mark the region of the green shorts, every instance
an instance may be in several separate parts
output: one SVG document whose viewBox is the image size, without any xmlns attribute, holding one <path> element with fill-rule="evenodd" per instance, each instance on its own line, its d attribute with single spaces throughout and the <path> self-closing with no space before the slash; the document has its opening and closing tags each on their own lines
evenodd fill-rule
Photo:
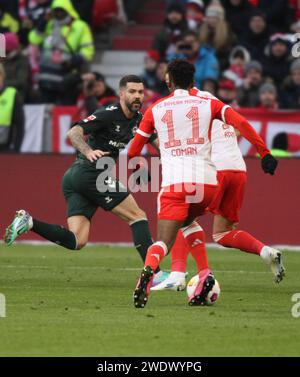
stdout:
<svg viewBox="0 0 300 377">
<path fill-rule="evenodd" d="M 74 164 L 67 170 L 62 179 L 62 188 L 65 199 L 67 203 L 67 217 L 79 215 L 85 216 L 86 218 L 91 219 L 99 206 L 106 211 L 110 211 L 130 195 L 124 186 L 118 182 L 117 178 L 108 177 L 105 181 L 105 185 L 100 185 L 102 180 L 99 180 L 99 176 L 102 172 L 101 170 L 95 169 L 95 167 L 77 159 Z"/>
</svg>

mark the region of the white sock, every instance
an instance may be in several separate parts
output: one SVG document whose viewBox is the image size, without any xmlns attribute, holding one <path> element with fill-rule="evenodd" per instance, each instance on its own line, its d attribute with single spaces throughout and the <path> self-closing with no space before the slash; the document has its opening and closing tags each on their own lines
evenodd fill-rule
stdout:
<svg viewBox="0 0 300 377">
<path fill-rule="evenodd" d="M 183 272 L 172 271 L 170 274 L 168 279 L 177 280 L 183 278 L 185 278 L 185 273 Z"/>
<path fill-rule="evenodd" d="M 260 257 L 267 263 L 270 263 L 272 259 L 271 256 L 272 258 L 272 249 L 268 246 L 264 246 L 261 251 L 260 253 Z"/>
</svg>

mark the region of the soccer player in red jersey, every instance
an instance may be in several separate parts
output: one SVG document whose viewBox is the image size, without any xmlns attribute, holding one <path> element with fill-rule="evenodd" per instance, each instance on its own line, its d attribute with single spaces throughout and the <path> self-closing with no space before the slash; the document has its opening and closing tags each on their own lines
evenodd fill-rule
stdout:
<svg viewBox="0 0 300 377">
<path fill-rule="evenodd" d="M 245 252 L 254 254 L 259 256 L 269 265 L 274 276 L 274 280 L 277 284 L 282 280 L 285 274 L 285 270 L 283 266 L 282 255 L 280 251 L 265 245 L 250 234 L 242 230 L 236 229 L 239 219 L 239 215 L 244 195 L 247 178 L 246 165 L 241 152 L 239 148 L 235 131 L 232 126 L 225 124 L 218 120 L 214 120 L 212 125 L 211 140 L 212 147 L 211 152 L 211 158 L 217 170 L 217 177 L 219 184 L 217 192 L 209 207 L 210 211 L 215 214 L 213 224 L 213 239 L 219 244 L 226 247 L 239 249 Z M 152 290 L 183 290 L 185 287 L 185 273 L 188 254 L 191 252 L 196 262 L 199 271 L 208 267 L 205 245 L 205 235 L 203 229 L 195 220 L 193 226 L 198 229 L 196 241 L 193 246 L 189 246 L 181 231 L 177 236 L 176 241 L 172 249 L 172 271 L 168 278 L 161 283 L 150 289 Z M 209 93 L 193 88 L 191 92 L 203 97 L 209 97 L 216 99 Z"/>
<path fill-rule="evenodd" d="M 216 170 L 210 158 L 211 148 L 211 128 L 213 119 L 218 119 L 237 128 L 256 148 L 262 159 L 264 170 L 270 173 L 274 173 L 277 163 L 261 138 L 244 118 L 219 100 L 198 96 L 190 92 L 193 86 L 193 80 L 195 69 L 193 65 L 185 60 L 179 59 L 169 63 L 167 70 L 171 92 L 169 96 L 158 101 L 148 108 L 128 152 L 129 158 L 140 155 L 142 149 L 148 139 L 156 129 L 159 138 L 162 167 L 162 188 L 158 196 L 158 241 L 149 247 L 144 267 L 134 293 L 134 303 L 137 308 L 141 308 L 146 305 L 155 268 L 171 249 L 178 231 L 181 227 L 187 242 L 192 242 L 198 229 L 193 229 L 192 223 L 195 218 L 203 213 L 210 204 L 217 190 L 217 177 Z M 208 293 L 215 283 L 214 278 L 209 268 L 199 272 L 199 282 L 195 290 L 194 296 L 190 298 L 189 305 L 202 305 Z"/>
</svg>

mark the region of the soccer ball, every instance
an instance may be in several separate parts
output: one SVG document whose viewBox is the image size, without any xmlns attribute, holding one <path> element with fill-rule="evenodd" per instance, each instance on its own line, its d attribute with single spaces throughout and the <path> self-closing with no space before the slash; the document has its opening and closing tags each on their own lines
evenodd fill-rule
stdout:
<svg viewBox="0 0 300 377">
<path fill-rule="evenodd" d="M 221 291 L 220 286 L 217 280 L 215 278 L 215 283 L 214 285 L 208 294 L 205 303 L 205 305 L 211 306 L 212 305 L 217 301 L 220 295 Z M 186 290 L 187 290 L 187 294 L 189 298 L 193 296 L 197 285 L 199 281 L 199 275 L 197 274 L 188 282 Z"/>
</svg>

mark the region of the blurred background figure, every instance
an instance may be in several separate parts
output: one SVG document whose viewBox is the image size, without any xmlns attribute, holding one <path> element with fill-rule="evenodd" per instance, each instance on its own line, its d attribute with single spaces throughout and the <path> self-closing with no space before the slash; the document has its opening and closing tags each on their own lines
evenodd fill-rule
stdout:
<svg viewBox="0 0 300 377">
<path fill-rule="evenodd" d="M 105 78 L 101 73 L 95 72 L 90 73 L 86 73 L 81 76 L 82 82 L 82 91 L 77 100 L 77 106 L 82 114 L 81 118 L 85 118 L 87 114 L 91 114 L 97 109 L 112 104 L 118 101 L 118 97 L 115 91 L 111 87 L 107 85 Z"/>
<path fill-rule="evenodd" d="M 28 38 L 29 32 L 33 29 L 35 29 L 42 34 L 45 30 L 47 22 L 51 19 L 51 6 L 52 0 L 36 0 L 33 3 L 29 1 L 25 4 L 23 12 L 21 25 L 21 29 L 19 33 L 22 45 L 27 46 L 28 44 Z"/>
<path fill-rule="evenodd" d="M 198 31 L 203 21 L 204 17 L 204 11 L 205 7 L 204 6 L 204 2 L 201 0 L 187 0 L 186 5 L 186 17 L 188 24 L 189 31 L 190 30 L 194 30 Z"/>
<path fill-rule="evenodd" d="M 257 4 L 258 8 L 262 10 L 266 15 L 266 19 L 271 28 L 275 29 L 277 31 L 286 32 L 289 30 L 289 26 L 293 21 L 293 13 L 289 1 L 285 0 L 258 0 Z"/>
<path fill-rule="evenodd" d="M 2 64 L 0 64 L 0 152 L 20 152 L 21 146 L 23 140 L 24 134 L 24 117 L 23 106 L 19 95 L 16 89 L 5 84 L 5 72 L 4 68 Z"/>
<path fill-rule="evenodd" d="M 264 52 L 265 48 L 269 42 L 270 35 L 273 33 L 270 27 L 267 23 L 265 14 L 259 10 L 254 10 L 250 17 L 248 27 L 246 26 L 244 30 L 241 35 L 240 40 L 241 44 L 249 51 L 252 60 L 257 60 L 262 62 L 264 58 Z"/>
<path fill-rule="evenodd" d="M 245 77 L 246 73 L 246 67 L 247 65 L 250 61 L 250 55 L 248 51 L 242 46 L 237 46 L 232 49 L 232 50 L 229 57 L 229 62 L 230 66 L 227 70 L 223 72 L 223 76 L 232 79 L 235 83 L 237 87 L 241 86 Z"/>
<path fill-rule="evenodd" d="M 292 58 L 290 53 L 291 45 L 290 41 L 282 34 L 275 34 L 271 36 L 269 44 L 264 56 L 263 65 L 264 75 L 272 79 L 277 87 L 278 88 L 286 77 L 289 75 L 291 62 L 291 58 Z"/>
<path fill-rule="evenodd" d="M 257 61 L 250 61 L 246 67 L 246 75 L 241 85 L 238 89 L 238 102 L 239 106 L 244 107 L 256 107 L 260 104 L 259 95 L 259 89 L 263 82 L 264 81 L 263 76 L 263 69 L 261 64 Z"/>
<path fill-rule="evenodd" d="M 160 60 L 160 55 L 158 51 L 154 50 L 149 50 L 146 54 L 144 60 L 144 70 L 142 74 L 141 73 L 141 78 L 142 78 L 146 87 L 147 88 L 153 90 L 155 89 L 157 81 L 156 72 L 157 67 Z"/>
<path fill-rule="evenodd" d="M 205 19 L 200 28 L 199 35 L 201 45 L 209 46 L 215 50 L 216 56 L 219 62 L 220 68 L 222 71 L 229 67 L 229 63 L 228 58 L 233 47 L 237 43 L 237 39 L 235 35 L 231 31 L 230 27 L 225 20 L 225 12 L 223 7 L 219 5 L 211 5 L 206 8 L 205 15 Z"/>
<path fill-rule="evenodd" d="M 169 90 L 166 84 L 165 80 L 165 76 L 168 62 L 163 60 L 157 64 L 156 71 L 156 83 L 154 88 L 152 89 L 157 93 L 162 97 L 165 96 L 169 94 Z"/>
<path fill-rule="evenodd" d="M 19 30 L 19 24 L 18 22 L 12 15 L 7 12 L 6 13 L 6 8 L 5 3 L 1 2 L 0 3 L 0 33 L 10 32 L 15 33 L 17 33 Z"/>
<path fill-rule="evenodd" d="M 289 138 L 287 133 L 286 132 L 283 132 L 279 133 L 273 138 L 271 152 L 274 157 L 278 157 L 282 158 L 287 157 L 291 157 L 292 155 L 292 153 L 288 152 L 288 140 Z"/>
<path fill-rule="evenodd" d="M 260 100 L 259 107 L 261 108 L 271 110 L 277 110 L 279 106 L 278 104 L 277 91 L 276 86 L 270 83 L 265 83 L 260 87 L 259 92 L 259 102 Z"/>
<path fill-rule="evenodd" d="M 160 32 L 156 34 L 152 45 L 152 48 L 158 51 L 163 59 L 167 55 L 174 54 L 176 47 L 176 43 L 180 38 L 188 29 L 188 27 L 185 15 L 185 9 L 183 5 L 179 2 L 175 2 L 170 4 L 167 9 L 166 14 L 166 18 L 163 26 Z"/>
<path fill-rule="evenodd" d="M 300 59 L 296 59 L 291 65 L 290 70 L 290 75 L 285 81 L 283 85 L 282 92 L 280 96 L 280 102 L 282 108 L 291 109 L 300 109 Z"/>
<path fill-rule="evenodd" d="M 123 0 L 123 4 L 125 13 L 126 13 L 127 21 L 130 25 L 130 23 L 135 23 L 135 19 L 136 11 L 138 7 L 139 0 Z"/>
<path fill-rule="evenodd" d="M 217 92 L 217 96 L 220 100 L 229 105 L 235 108 L 237 108 L 238 107 L 237 102 L 237 89 L 233 80 L 230 80 L 226 78 L 222 78 L 219 83 L 219 87 Z"/>
<path fill-rule="evenodd" d="M 206 79 L 210 79 L 217 80 L 219 76 L 219 66 L 218 61 L 215 54 L 214 49 L 208 46 L 201 46 L 197 33 L 193 31 L 187 31 L 184 35 L 177 43 L 176 50 L 174 55 L 169 56 L 169 60 L 176 58 L 186 58 L 187 60 L 195 65 L 196 72 L 195 73 L 195 84 L 198 88 L 202 88 L 202 84 Z"/>
<path fill-rule="evenodd" d="M 213 78 L 208 78 L 203 81 L 202 86 L 203 91 L 206 91 L 210 93 L 215 96 L 217 96 L 218 88 L 218 80 L 212 79 Z"/>
<path fill-rule="evenodd" d="M 42 96 L 43 102 L 70 105 L 75 104 L 78 93 L 74 81 L 74 75 L 88 71 L 88 63 L 92 60 L 94 53 L 94 49 L 93 38 L 89 26 L 83 21 L 81 21 L 70 0 L 54 0 L 51 7 L 52 11 L 52 15 L 51 20 L 47 22 L 45 29 L 42 33 L 36 28 L 31 31 L 29 35 L 29 40 L 32 45 L 41 45 L 40 60 L 40 71 L 38 77 L 38 83 Z"/>
<path fill-rule="evenodd" d="M 6 79 L 5 80 L 6 85 L 16 88 L 23 103 L 27 99 L 30 82 L 30 67 L 28 57 L 22 53 L 18 35 L 14 33 L 9 32 L 4 34 L 6 42 L 6 57 L 3 61 Z"/>
<path fill-rule="evenodd" d="M 254 8 L 249 2 L 248 0 L 222 0 L 222 4 L 226 10 L 226 19 L 230 26 L 232 30 L 238 38 L 245 32 L 245 27 L 249 22 L 252 11 L 253 12 Z"/>
</svg>

